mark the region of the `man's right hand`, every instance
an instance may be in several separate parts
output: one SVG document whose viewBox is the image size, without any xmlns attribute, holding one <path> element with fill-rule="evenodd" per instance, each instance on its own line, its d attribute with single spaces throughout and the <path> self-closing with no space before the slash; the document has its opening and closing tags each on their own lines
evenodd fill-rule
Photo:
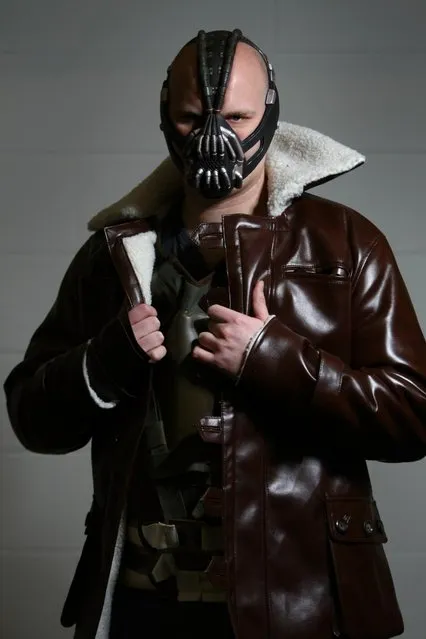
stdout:
<svg viewBox="0 0 426 639">
<path fill-rule="evenodd" d="M 139 346 L 150 358 L 151 362 L 156 362 L 162 359 L 166 354 L 166 349 L 163 345 L 164 340 L 164 336 L 160 330 L 160 322 L 157 316 L 157 312 L 155 308 L 146 304 L 140 304 L 132 308 L 128 313 L 129 321 L 135 338 Z"/>
</svg>

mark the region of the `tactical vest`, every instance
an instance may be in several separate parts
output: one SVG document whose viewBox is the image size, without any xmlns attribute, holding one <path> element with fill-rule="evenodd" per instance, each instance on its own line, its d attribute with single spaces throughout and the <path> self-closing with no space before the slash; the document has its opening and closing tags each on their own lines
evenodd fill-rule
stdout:
<svg viewBox="0 0 426 639">
<path fill-rule="evenodd" d="M 210 576 L 212 564 L 223 555 L 223 532 L 221 514 L 221 452 L 219 446 L 202 442 L 197 426 L 201 419 L 218 414 L 217 372 L 193 360 L 191 352 L 200 332 L 207 329 L 208 317 L 200 304 L 211 289 L 227 283 L 223 261 L 209 274 L 203 269 L 193 245 L 185 247 L 186 263 L 204 275 L 197 281 L 176 257 L 179 247 L 174 246 L 164 258 L 163 238 L 160 233 L 157 262 L 152 281 L 152 304 L 157 310 L 165 336 L 166 358 L 152 367 L 151 400 L 128 500 L 127 513 L 127 539 L 123 555 L 121 582 L 132 587 L 159 591 L 162 595 L 176 597 L 182 601 L 226 601 L 225 586 Z"/>
</svg>

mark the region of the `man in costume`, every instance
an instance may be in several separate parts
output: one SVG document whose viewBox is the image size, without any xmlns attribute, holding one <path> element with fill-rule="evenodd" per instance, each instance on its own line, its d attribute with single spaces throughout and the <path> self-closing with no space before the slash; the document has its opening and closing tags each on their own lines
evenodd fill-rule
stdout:
<svg viewBox="0 0 426 639">
<path fill-rule="evenodd" d="M 62 624 L 76 627 L 76 639 L 152 637 L 234 637 L 238 639 L 383 639 L 401 634 L 403 624 L 383 546 L 387 538 L 371 489 L 366 460 L 396 462 L 422 459 L 426 452 L 426 345 L 401 275 L 385 237 L 371 222 L 350 208 L 307 193 L 309 188 L 353 169 L 365 161 L 360 154 L 312 130 L 279 121 L 279 99 L 272 66 L 259 48 L 238 31 L 201 32 L 179 52 L 168 72 L 161 94 L 161 123 L 170 155 L 140 186 L 90 221 L 91 236 L 70 264 L 52 309 L 33 336 L 23 361 L 13 370 L 5 384 L 12 427 L 25 447 L 39 453 L 64 454 L 92 443 L 94 500 L 86 521 L 86 542 L 63 610 Z"/>
</svg>

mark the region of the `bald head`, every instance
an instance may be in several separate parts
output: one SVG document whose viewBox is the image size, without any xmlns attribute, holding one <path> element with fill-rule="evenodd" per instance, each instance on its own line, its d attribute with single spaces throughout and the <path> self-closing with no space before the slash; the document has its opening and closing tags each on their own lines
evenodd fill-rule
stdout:
<svg viewBox="0 0 426 639">
<path fill-rule="evenodd" d="M 245 42 L 238 42 L 223 105 L 222 114 L 229 122 L 242 140 L 253 131 L 261 120 L 265 109 L 265 99 L 268 88 L 268 75 L 265 63 L 259 52 Z M 170 116 L 175 125 L 181 133 L 186 134 L 195 126 L 203 111 L 202 98 L 199 80 L 199 74 L 196 43 L 189 43 L 182 48 L 172 63 L 169 79 L 169 110 Z"/>
<path fill-rule="evenodd" d="M 236 48 L 231 76 L 241 75 L 253 81 L 253 90 L 259 89 L 266 95 L 268 84 L 268 74 L 265 62 L 259 52 L 247 43 L 243 42 L 239 42 Z M 197 48 L 196 43 L 191 43 L 184 46 L 179 52 L 173 61 L 171 66 L 170 81 L 170 87 L 179 85 L 183 82 L 188 84 L 192 84 L 193 88 L 197 88 L 199 74 L 197 56 Z"/>
</svg>

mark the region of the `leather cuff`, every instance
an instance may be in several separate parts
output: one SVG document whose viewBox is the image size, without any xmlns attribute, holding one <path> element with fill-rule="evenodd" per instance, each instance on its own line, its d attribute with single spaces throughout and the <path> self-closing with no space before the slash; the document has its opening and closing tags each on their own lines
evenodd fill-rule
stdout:
<svg viewBox="0 0 426 639">
<path fill-rule="evenodd" d="M 266 324 L 253 341 L 240 376 L 240 384 L 261 391 L 263 396 L 271 398 L 282 398 L 284 394 L 299 401 L 311 399 L 316 384 L 320 362 L 320 354 L 307 339 L 296 333 L 273 316 Z"/>
</svg>

